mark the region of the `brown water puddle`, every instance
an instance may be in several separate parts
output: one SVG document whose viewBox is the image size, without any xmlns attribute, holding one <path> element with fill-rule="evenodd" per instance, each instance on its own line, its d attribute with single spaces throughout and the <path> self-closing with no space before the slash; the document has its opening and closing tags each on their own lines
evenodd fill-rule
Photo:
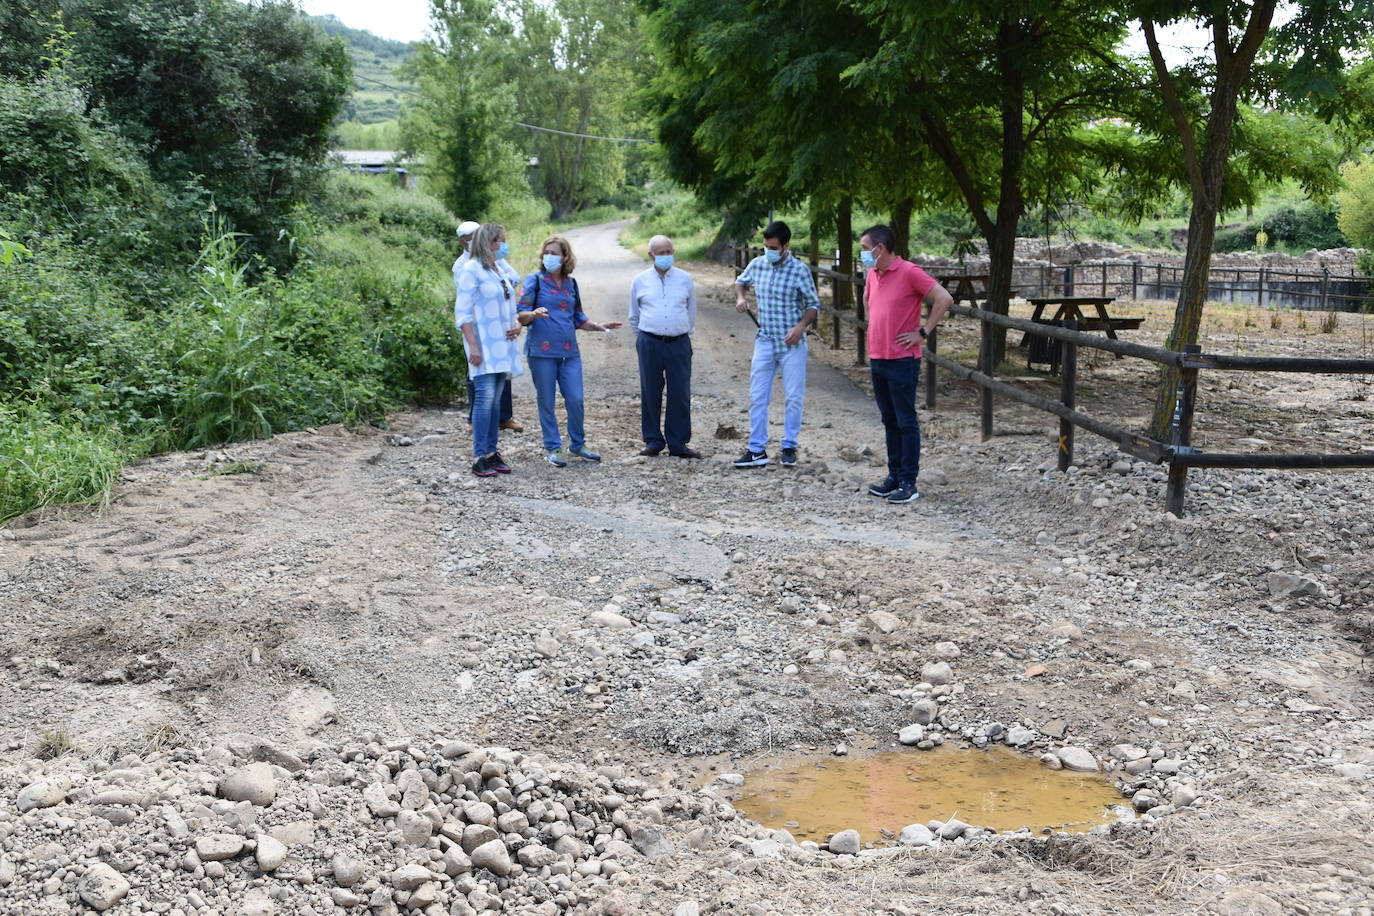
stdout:
<svg viewBox="0 0 1374 916">
<path fill-rule="evenodd" d="M 840 758 L 749 772 L 735 807 L 769 828 L 786 828 L 798 839 L 821 841 L 843 829 L 858 829 L 865 842 L 879 842 L 883 827 L 897 834 L 905 825 L 955 817 L 966 823 L 1010 832 L 1025 826 L 1038 833 L 1043 827 L 1066 832 L 1082 832 L 1115 819 L 1108 806 L 1125 804 L 1119 792 L 1098 775 L 1049 770 L 1036 759 L 999 746 L 986 751 L 957 749 L 946 746 L 929 751 L 888 752 L 864 759 Z"/>
</svg>

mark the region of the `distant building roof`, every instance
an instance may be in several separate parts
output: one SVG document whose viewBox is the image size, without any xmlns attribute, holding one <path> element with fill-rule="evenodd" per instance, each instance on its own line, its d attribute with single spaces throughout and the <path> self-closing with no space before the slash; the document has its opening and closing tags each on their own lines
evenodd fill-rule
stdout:
<svg viewBox="0 0 1374 916">
<path fill-rule="evenodd" d="M 345 166 L 356 168 L 377 168 L 400 164 L 414 165 L 423 161 L 416 157 L 405 157 L 403 153 L 389 150 L 334 150 L 330 155 Z"/>
</svg>

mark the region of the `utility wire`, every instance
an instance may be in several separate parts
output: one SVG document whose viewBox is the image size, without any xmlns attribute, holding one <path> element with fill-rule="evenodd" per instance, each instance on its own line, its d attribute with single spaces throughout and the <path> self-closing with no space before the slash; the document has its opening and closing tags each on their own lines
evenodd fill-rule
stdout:
<svg viewBox="0 0 1374 916">
<path fill-rule="evenodd" d="M 532 130 L 570 137 L 624 143 L 639 143 L 652 144 L 657 142 L 651 139 L 635 138 L 618 138 L 572 132 L 538 126 L 522 122 L 514 121 L 514 125 Z M 366 81 L 397 92 L 416 94 L 419 91 L 413 88 L 394 86 L 378 80 L 358 74 L 354 74 L 355 79 Z"/>
</svg>

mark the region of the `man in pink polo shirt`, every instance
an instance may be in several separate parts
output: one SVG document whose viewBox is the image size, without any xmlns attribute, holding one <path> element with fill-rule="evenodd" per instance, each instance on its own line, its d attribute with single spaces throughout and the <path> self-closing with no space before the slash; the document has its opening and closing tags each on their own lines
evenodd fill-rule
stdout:
<svg viewBox="0 0 1374 916">
<path fill-rule="evenodd" d="M 895 235 L 889 227 L 877 224 L 861 235 L 861 262 L 868 269 L 864 292 L 868 315 L 867 340 L 873 389 L 886 434 L 888 476 L 881 482 L 868 486 L 869 493 L 896 504 L 918 500 L 917 479 L 919 469 L 920 435 L 916 406 L 923 341 L 945 316 L 952 301 L 951 295 L 923 269 L 894 254 Z M 922 302 L 930 303 L 930 314 L 922 323 Z"/>
</svg>

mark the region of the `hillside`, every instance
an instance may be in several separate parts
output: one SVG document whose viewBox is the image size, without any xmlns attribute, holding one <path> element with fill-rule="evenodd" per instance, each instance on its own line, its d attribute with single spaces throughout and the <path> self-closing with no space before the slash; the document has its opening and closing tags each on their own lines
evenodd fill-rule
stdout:
<svg viewBox="0 0 1374 916">
<path fill-rule="evenodd" d="M 345 126 L 351 123 L 360 127 L 393 123 L 399 118 L 404 90 L 411 88 L 396 72 L 413 52 L 413 44 L 382 38 L 367 31 L 348 27 L 334 15 L 307 17 L 320 25 L 328 35 L 341 37 L 346 41 L 354 72 L 354 90 L 341 114 L 341 138 L 345 140 L 370 133 Z"/>
</svg>

